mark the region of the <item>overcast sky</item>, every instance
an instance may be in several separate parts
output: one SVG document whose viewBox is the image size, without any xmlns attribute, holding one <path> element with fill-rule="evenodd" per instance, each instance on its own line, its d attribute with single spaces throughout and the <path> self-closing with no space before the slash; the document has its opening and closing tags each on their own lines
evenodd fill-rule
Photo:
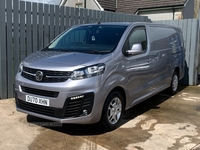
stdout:
<svg viewBox="0 0 200 150">
<path fill-rule="evenodd" d="M 32 2 L 43 3 L 54 4 L 58 5 L 60 2 L 60 0 L 22 0 L 24 1 L 28 1 Z"/>
</svg>

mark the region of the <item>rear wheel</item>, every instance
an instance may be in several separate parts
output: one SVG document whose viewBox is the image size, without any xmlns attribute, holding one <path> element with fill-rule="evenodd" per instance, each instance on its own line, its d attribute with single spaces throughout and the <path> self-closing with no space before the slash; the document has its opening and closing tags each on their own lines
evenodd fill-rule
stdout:
<svg viewBox="0 0 200 150">
<path fill-rule="evenodd" d="M 124 108 L 124 103 L 123 98 L 119 92 L 113 92 L 111 93 L 110 93 L 106 100 L 105 105 L 104 103 L 104 108 L 103 108 L 101 121 L 104 126 L 107 130 L 112 130 L 118 127 L 119 123 L 120 120 L 123 114 Z"/>
<path fill-rule="evenodd" d="M 173 72 L 175 73 L 173 74 L 171 84 L 168 90 L 169 92 L 169 94 L 173 95 L 177 93 L 178 89 L 179 82 L 178 73 L 177 72 Z"/>
</svg>

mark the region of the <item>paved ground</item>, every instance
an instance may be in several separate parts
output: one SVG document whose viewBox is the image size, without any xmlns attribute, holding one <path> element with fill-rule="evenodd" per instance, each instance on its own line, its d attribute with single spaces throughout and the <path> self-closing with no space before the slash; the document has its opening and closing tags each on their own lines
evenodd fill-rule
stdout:
<svg viewBox="0 0 200 150">
<path fill-rule="evenodd" d="M 111 132 L 105 132 L 98 124 L 90 125 L 65 125 L 59 127 L 60 124 L 54 124 L 45 120 L 37 118 L 18 112 L 16 112 L 15 107 L 14 99 L 2 100 L 0 102 L 0 150 L 27 150 L 25 149 L 35 150 L 41 149 L 48 150 L 62 149 L 77 150 L 121 150 L 125 149 L 130 150 L 196 150 L 200 149 L 200 86 L 195 87 L 182 87 L 179 93 L 172 97 L 169 96 L 162 93 L 155 96 L 127 111 L 124 116 L 121 127 Z M 50 127 L 55 126 L 57 127 Z"/>
</svg>

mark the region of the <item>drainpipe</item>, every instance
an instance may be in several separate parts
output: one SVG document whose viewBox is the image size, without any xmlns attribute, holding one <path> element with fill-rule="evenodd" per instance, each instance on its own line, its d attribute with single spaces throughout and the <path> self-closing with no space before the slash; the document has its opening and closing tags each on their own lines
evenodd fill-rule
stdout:
<svg viewBox="0 0 200 150">
<path fill-rule="evenodd" d="M 172 7 L 173 14 L 173 18 L 171 19 L 175 20 L 175 9 L 176 8 Z"/>
<path fill-rule="evenodd" d="M 84 0 L 84 7 L 86 10 L 86 0 Z"/>
</svg>

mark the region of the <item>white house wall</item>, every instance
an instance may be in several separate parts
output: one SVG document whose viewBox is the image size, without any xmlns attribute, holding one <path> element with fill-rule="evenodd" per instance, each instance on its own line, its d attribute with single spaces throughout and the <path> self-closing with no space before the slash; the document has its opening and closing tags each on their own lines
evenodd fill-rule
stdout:
<svg viewBox="0 0 200 150">
<path fill-rule="evenodd" d="M 86 8 L 89 9 L 100 10 L 100 9 L 93 0 L 86 0 Z M 79 3 L 83 3 L 83 9 L 84 7 L 84 0 L 67 0 L 67 3 L 66 1 L 65 6 L 74 7 L 75 7 L 75 4 L 81 2 Z"/>
<path fill-rule="evenodd" d="M 170 10 L 154 11 L 148 11 L 142 12 L 142 11 L 137 14 L 141 16 L 146 16 L 153 21 L 164 20 L 173 20 L 173 13 L 172 9 Z M 175 10 L 174 20 L 178 20 L 182 18 L 182 13 L 181 9 L 176 9 L 178 10 Z"/>
</svg>

